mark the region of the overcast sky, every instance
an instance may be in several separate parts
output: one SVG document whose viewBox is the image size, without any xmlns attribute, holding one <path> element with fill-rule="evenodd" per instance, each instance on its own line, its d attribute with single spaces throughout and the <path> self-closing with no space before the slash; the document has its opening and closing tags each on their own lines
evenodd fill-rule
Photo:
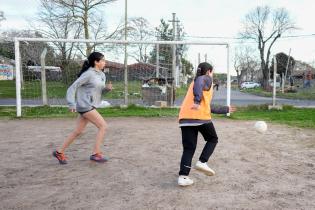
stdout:
<svg viewBox="0 0 315 210">
<path fill-rule="evenodd" d="M 144 0 L 128 0 L 128 17 L 145 17 L 154 28 L 159 25 L 160 19 L 170 20 L 174 11 L 183 25 L 184 29 L 188 36 L 235 37 L 242 28 L 241 21 L 248 12 L 257 6 L 267 5 L 273 8 L 284 7 L 289 11 L 291 17 L 299 28 L 290 35 L 304 35 L 315 34 L 314 22 L 315 18 L 315 1 L 309 0 L 265 0 L 263 1 L 253 0 L 160 0 L 156 1 Z M 0 11 L 4 11 L 6 20 L 1 22 L 1 30 L 14 29 L 25 29 L 29 28 L 28 20 L 33 20 L 38 10 L 38 0 L 0 0 Z M 288 53 L 289 49 L 292 48 L 292 55 L 295 59 L 304 61 L 315 64 L 315 36 L 306 36 L 302 37 L 282 39 L 277 42 L 273 49 L 273 54 L 281 51 Z M 207 53 L 208 57 L 220 73 L 226 71 L 226 64 L 225 51 L 224 47 L 190 47 L 188 56 L 192 63 L 196 64 L 198 51 L 203 55 Z M 120 0 L 105 7 L 104 14 L 109 29 L 113 28 L 124 16 L 124 0 Z M 233 60 L 234 49 L 240 42 L 236 40 L 212 39 L 195 38 L 189 37 L 195 41 L 200 41 L 219 42 L 226 41 L 231 43 L 231 61 Z M 257 46 L 252 44 L 254 48 Z M 233 67 L 231 62 L 231 68 Z"/>
</svg>

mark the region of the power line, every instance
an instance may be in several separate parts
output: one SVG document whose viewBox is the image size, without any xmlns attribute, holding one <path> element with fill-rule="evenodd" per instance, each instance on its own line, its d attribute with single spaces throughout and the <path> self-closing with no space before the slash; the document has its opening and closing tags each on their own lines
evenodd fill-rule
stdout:
<svg viewBox="0 0 315 210">
<path fill-rule="evenodd" d="M 184 37 L 195 38 L 199 38 L 216 39 L 228 39 L 241 40 L 245 40 L 244 38 L 238 37 L 219 36 L 197 36 L 191 35 L 187 35 Z M 279 37 L 279 39 L 292 38 L 296 38 L 311 37 L 315 36 L 315 33 L 311 34 L 307 34 L 295 35 L 291 35 L 283 36 Z"/>
</svg>

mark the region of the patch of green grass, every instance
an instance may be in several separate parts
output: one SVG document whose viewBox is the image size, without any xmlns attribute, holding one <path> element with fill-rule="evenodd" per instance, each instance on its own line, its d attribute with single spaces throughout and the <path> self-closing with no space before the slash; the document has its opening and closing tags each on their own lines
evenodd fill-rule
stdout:
<svg viewBox="0 0 315 210">
<path fill-rule="evenodd" d="M 189 86 L 181 86 L 183 87 L 176 88 L 176 98 L 179 97 L 184 97 L 185 96 Z"/>
<path fill-rule="evenodd" d="M 231 119 L 242 120 L 261 120 L 283 124 L 286 124 L 292 126 L 308 128 L 315 128 L 315 108 L 295 108 L 291 106 L 284 106 L 282 110 L 268 110 L 268 105 L 263 105 L 261 106 L 251 106 L 244 108 L 238 108 L 238 111 L 231 115 Z"/>
<path fill-rule="evenodd" d="M 263 105 L 259 106 L 239 107 L 237 112 L 233 113 L 230 118 L 236 120 L 263 120 L 269 122 L 284 124 L 297 127 L 310 128 L 315 129 L 315 108 L 295 108 L 291 106 L 284 106 L 282 110 L 268 110 L 268 105 Z M 97 110 L 105 117 L 177 117 L 179 110 L 176 108 L 146 108 L 132 105 L 126 108 L 114 107 L 99 109 Z M 78 114 L 69 112 L 67 107 L 56 107 L 43 106 L 39 107 L 22 107 L 22 114 L 23 118 L 44 118 L 67 117 L 76 117 Z M 15 118 L 16 114 L 16 107 L 0 107 L 0 118 Z M 219 118 L 224 117 L 224 115 L 214 115 L 213 118 Z"/>
<path fill-rule="evenodd" d="M 289 93 L 291 92 L 284 93 L 277 91 L 276 96 L 280 98 L 293 99 L 298 99 L 311 100 L 315 100 L 315 87 L 307 89 L 297 89 L 299 90 L 295 93 Z M 272 92 L 268 92 L 264 90 L 261 88 L 255 88 L 251 89 L 243 89 L 242 92 L 244 92 L 260 96 L 268 97 L 272 97 L 273 93 Z"/>
<path fill-rule="evenodd" d="M 126 108 L 117 107 L 103 108 L 98 109 L 99 113 L 106 117 L 129 117 L 133 116 L 142 117 L 174 117 L 178 115 L 178 109 L 172 108 L 152 108 L 140 107 L 133 105 L 131 105 Z M 58 107 L 40 106 L 38 107 L 22 107 L 22 114 L 23 118 L 45 118 L 66 117 L 74 117 L 78 114 L 69 112 L 68 107 Z M 0 118 L 3 117 L 15 118 L 16 114 L 16 107 L 0 107 Z"/>
<path fill-rule="evenodd" d="M 33 99 L 40 98 L 41 96 L 41 85 L 40 81 L 36 80 L 32 81 L 25 81 L 22 86 L 21 88 L 21 92 L 22 98 L 27 99 Z M 66 93 L 67 88 L 65 84 L 61 82 L 56 82 L 48 81 L 46 85 L 47 85 L 47 93 L 49 98 L 64 98 Z M 1 99 L 8 98 L 16 98 L 16 90 L 15 81 L 0 81 L 0 97 Z"/>
<path fill-rule="evenodd" d="M 152 108 L 140 107 L 133 105 L 131 105 L 126 108 L 114 107 L 109 108 L 101 109 L 99 111 L 103 116 L 110 117 L 159 117 L 174 117 L 178 116 L 178 113 L 179 109 L 173 108 Z"/>
<path fill-rule="evenodd" d="M 239 91 L 246 93 L 254 94 L 255 95 L 267 97 L 271 97 L 272 96 L 272 92 L 269 92 L 265 91 L 261 88 L 252 88 L 250 89 L 242 89 Z"/>
<path fill-rule="evenodd" d="M 16 93 L 15 82 L 15 81 L 6 80 L 2 80 L 1 82 L 0 80 L 0 98 L 15 98 Z"/>
</svg>

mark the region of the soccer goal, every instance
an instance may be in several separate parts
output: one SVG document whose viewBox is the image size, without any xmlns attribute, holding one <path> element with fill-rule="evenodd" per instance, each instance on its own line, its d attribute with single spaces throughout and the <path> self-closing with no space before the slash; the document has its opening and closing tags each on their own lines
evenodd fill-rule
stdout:
<svg viewBox="0 0 315 210">
<path fill-rule="evenodd" d="M 221 59 L 223 56 L 225 65 L 220 67 L 221 71 L 227 75 L 225 82 L 227 90 L 226 93 L 226 105 L 230 106 L 230 91 L 231 85 L 229 62 L 229 43 L 223 43 L 177 41 L 140 41 L 106 40 L 64 39 L 26 38 L 15 38 L 15 61 L 16 113 L 19 118 L 22 113 L 22 107 L 27 106 L 67 106 L 65 98 L 67 89 L 77 77 L 77 75 L 87 54 L 94 51 L 102 52 L 105 56 L 106 64 L 104 71 L 108 82 L 112 83 L 114 90 L 104 96 L 104 105 L 109 104 L 113 106 L 135 104 L 142 106 L 167 106 L 169 107 L 180 106 L 182 100 L 187 89 L 187 85 L 191 82 L 194 76 L 196 68 L 201 58 L 197 59 L 198 48 L 201 48 L 208 52 L 214 51 L 220 47 Z M 216 60 L 211 58 L 211 53 L 208 53 L 209 62 L 216 68 Z"/>
</svg>

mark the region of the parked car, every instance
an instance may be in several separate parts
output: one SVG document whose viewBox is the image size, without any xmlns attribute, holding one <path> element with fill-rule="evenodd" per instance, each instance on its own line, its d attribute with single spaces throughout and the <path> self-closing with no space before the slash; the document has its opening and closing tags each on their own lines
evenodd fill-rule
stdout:
<svg viewBox="0 0 315 210">
<path fill-rule="evenodd" d="M 258 83 L 254 82 L 244 82 L 241 84 L 241 88 L 244 89 L 256 88 L 262 86 Z"/>
<path fill-rule="evenodd" d="M 276 88 L 279 88 L 280 86 L 280 82 L 276 82 Z M 273 81 L 270 81 L 269 83 L 272 88 L 274 85 Z"/>
</svg>

